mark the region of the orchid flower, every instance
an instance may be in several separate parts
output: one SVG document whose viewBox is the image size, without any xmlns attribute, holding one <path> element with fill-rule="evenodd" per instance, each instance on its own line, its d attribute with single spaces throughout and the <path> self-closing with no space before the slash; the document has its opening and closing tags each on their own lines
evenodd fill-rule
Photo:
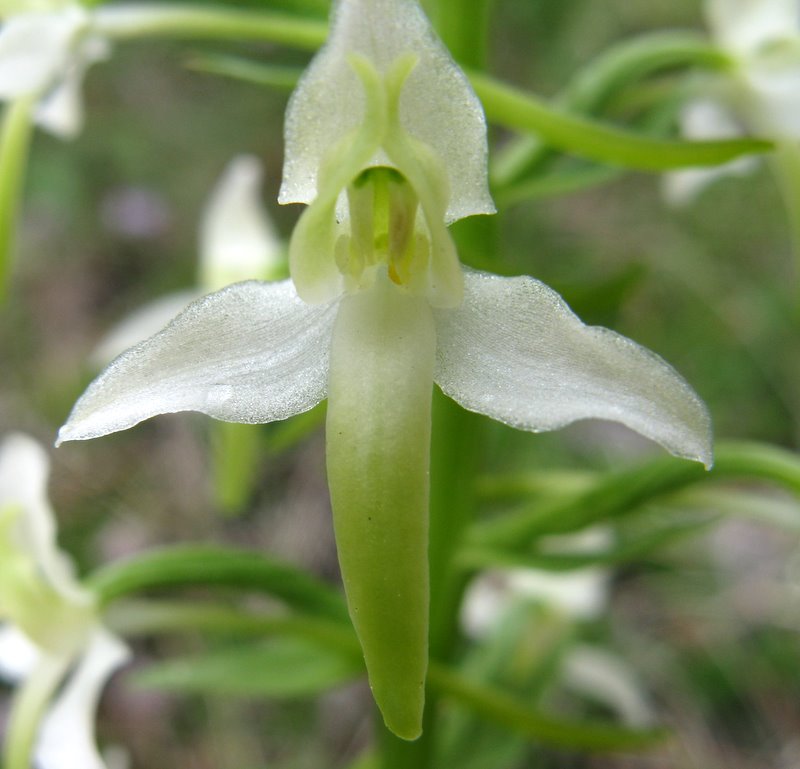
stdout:
<svg viewBox="0 0 800 769">
<path fill-rule="evenodd" d="M 724 78 L 708 82 L 707 92 L 688 102 L 680 116 L 681 129 L 686 138 L 698 140 L 732 138 L 750 131 L 772 138 L 778 142 L 797 142 L 800 138 L 800 5 L 794 0 L 706 0 L 706 13 L 713 40 L 729 55 L 730 67 Z M 667 174 L 665 192 L 668 200 L 678 205 L 690 202 L 707 185 L 726 175 L 747 173 L 756 167 L 756 160 L 750 156 L 710 169 L 688 169 Z"/>
<path fill-rule="evenodd" d="M 98 345 L 91 357 L 103 366 L 133 345 L 155 334 L 192 301 L 232 283 L 249 279 L 276 280 L 285 276 L 283 247 L 261 203 L 259 192 L 263 175 L 260 161 L 253 156 L 242 155 L 231 160 L 207 201 L 200 230 L 200 263 L 197 287 L 158 298 L 139 309 L 115 326 Z"/>
<path fill-rule="evenodd" d="M 33 440 L 21 434 L 12 434 L 0 446 L 0 618 L 4 623 L 0 628 L 0 676 L 21 683 L 15 701 L 6 738 L 4 766 L 8 769 L 29 769 L 32 760 L 39 769 L 105 769 L 93 738 L 94 715 L 101 689 L 112 673 L 130 657 L 126 646 L 101 625 L 93 595 L 76 581 L 69 558 L 57 549 L 54 517 L 45 493 L 49 462 L 43 449 Z"/>
<path fill-rule="evenodd" d="M 516 603 L 521 601 L 543 605 L 573 620 L 590 620 L 600 616 L 607 604 L 610 574 L 607 568 L 590 566 L 563 572 L 556 572 L 533 568 L 495 569 L 482 572 L 472 580 L 467 590 L 462 607 L 461 623 L 468 635 L 479 638 L 487 634 Z M 595 527 L 574 535 L 548 537 L 541 545 L 546 552 L 562 555 L 581 555 L 598 554 L 609 548 L 612 543 L 611 531 L 604 527 Z"/>
<path fill-rule="evenodd" d="M 1 0 L 0 5 L 0 18 L 3 22 L 0 32 L 0 100 L 7 101 L 30 98 L 35 102 L 34 120 L 41 127 L 62 138 L 74 138 L 83 126 L 83 110 L 80 92 L 84 75 L 89 66 L 108 56 L 108 43 L 92 31 L 92 14 L 79 3 L 68 0 Z"/>
<path fill-rule="evenodd" d="M 461 624 L 468 636 L 479 639 L 489 636 L 502 622 L 505 616 L 520 606 L 534 604 L 570 623 L 589 622 L 600 617 L 608 605 L 610 589 L 610 569 L 599 566 L 590 566 L 564 572 L 556 572 L 530 568 L 494 569 L 479 574 L 469 585 L 462 605 Z M 559 681 L 568 689 L 608 706 L 626 724 L 633 727 L 650 726 L 654 718 L 652 709 L 634 673 L 626 663 L 610 651 L 584 642 L 569 645 L 560 662 Z M 600 554 L 611 546 L 613 538 L 610 530 L 604 527 L 594 527 L 576 534 L 548 537 L 540 545 L 545 552 L 563 555 L 579 555 Z"/>
<path fill-rule="evenodd" d="M 462 406 L 527 431 L 551 430 L 586 417 L 619 420 L 680 456 L 711 463 L 710 426 L 706 408 L 689 386 L 665 361 L 612 331 L 584 326 L 555 292 L 530 277 L 505 278 L 462 269 L 446 224 L 465 216 L 494 212 L 487 186 L 486 124 L 481 106 L 467 80 L 436 37 L 416 0 L 340 0 L 335 8 L 329 41 L 315 57 L 290 100 L 286 122 L 286 158 L 280 201 L 307 203 L 289 246 L 290 281 L 238 283 L 193 303 L 161 332 L 117 358 L 86 390 L 59 433 L 59 442 L 97 437 L 129 427 L 156 414 L 194 410 L 228 421 L 260 423 L 291 417 L 328 398 L 327 467 L 339 557 L 350 613 L 363 650 L 373 694 L 390 729 L 409 740 L 420 735 L 426 678 L 429 598 L 427 552 L 431 396 L 434 382 Z"/>
</svg>

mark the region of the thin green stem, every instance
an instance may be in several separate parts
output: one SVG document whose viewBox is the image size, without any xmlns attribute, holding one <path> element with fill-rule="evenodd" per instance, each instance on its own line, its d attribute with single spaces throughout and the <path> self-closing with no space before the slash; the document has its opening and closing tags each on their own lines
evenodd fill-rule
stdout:
<svg viewBox="0 0 800 769">
<path fill-rule="evenodd" d="M 261 444 L 261 431 L 260 426 L 219 421 L 214 421 L 210 426 L 211 456 L 214 495 L 216 504 L 224 514 L 235 516 L 241 514 L 246 508 L 251 498 L 258 469 L 259 452 Z"/>
<path fill-rule="evenodd" d="M 440 36 L 452 55 L 460 64 L 473 68 L 483 68 L 486 59 L 487 47 L 486 31 L 489 26 L 491 5 L 494 0 L 442 0 L 430 6 L 429 15 Z"/>
<path fill-rule="evenodd" d="M 780 143 L 772 159 L 771 165 L 780 189 L 787 215 L 792 244 L 794 281 L 795 286 L 800 278 L 800 150 L 795 142 L 787 142 Z"/>
<path fill-rule="evenodd" d="M 0 302 L 4 301 L 7 295 L 14 250 L 17 219 L 20 198 L 32 130 L 32 116 L 33 100 L 26 98 L 10 102 L 5 111 L 0 139 Z"/>
<path fill-rule="evenodd" d="M 120 5 L 98 8 L 93 17 L 93 26 L 99 34 L 115 40 L 160 36 L 187 39 L 207 38 L 212 39 L 261 40 L 313 51 L 320 47 L 327 37 L 327 24 L 322 21 L 278 12 L 206 7 L 208 8 L 166 4 L 136 5 Z"/>
</svg>

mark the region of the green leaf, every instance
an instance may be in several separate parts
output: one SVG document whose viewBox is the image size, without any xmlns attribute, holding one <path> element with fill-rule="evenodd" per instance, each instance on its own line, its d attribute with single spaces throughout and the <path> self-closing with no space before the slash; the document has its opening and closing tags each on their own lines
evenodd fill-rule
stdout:
<svg viewBox="0 0 800 769">
<path fill-rule="evenodd" d="M 218 75 L 258 85 L 290 90 L 295 87 L 303 71 L 301 68 L 275 65 L 263 62 L 258 62 L 239 57 L 207 54 L 195 56 L 187 60 L 185 64 L 189 69 Z"/>
<path fill-rule="evenodd" d="M 535 706 L 557 674 L 564 651 L 574 639 L 576 625 L 559 617 L 546 615 L 533 607 L 520 605 L 517 611 L 505 615 L 482 643 L 471 648 L 460 666 L 465 675 L 486 682 L 523 701 L 526 706 Z M 507 730 L 475 713 L 472 709 L 451 709 L 441 729 L 439 765 L 462 769 L 484 769 L 491 766 L 518 766 L 527 748 L 527 741 L 519 735 L 509 735 Z"/>
<path fill-rule="evenodd" d="M 800 458 L 795 453 L 779 448 L 753 443 L 724 443 L 717 445 L 714 468 L 707 473 L 700 465 L 671 457 L 661 457 L 635 468 L 608 473 L 589 488 L 568 496 L 564 495 L 523 506 L 511 512 L 474 525 L 468 538 L 470 545 L 526 550 L 533 539 L 543 535 L 576 531 L 590 524 L 624 515 L 638 509 L 646 503 L 703 481 L 739 477 L 772 481 L 800 495 Z"/>
<path fill-rule="evenodd" d="M 500 187 L 494 195 L 495 201 L 501 209 L 523 201 L 549 198 L 571 194 L 587 189 L 607 184 L 620 178 L 623 172 L 620 168 L 598 165 L 584 165 L 578 167 L 555 171 L 525 179 L 510 186 Z"/>
<path fill-rule="evenodd" d="M 151 666 L 135 676 L 136 683 L 145 687 L 171 691 L 271 698 L 309 697 L 319 694 L 364 674 L 363 663 L 357 655 L 348 655 L 320 644 L 297 638 L 276 638 L 253 645 L 241 645 Z"/>
<path fill-rule="evenodd" d="M 347 613 L 343 599 L 339 592 L 296 567 L 254 552 L 203 545 L 190 545 L 156 550 L 104 567 L 90 576 L 86 585 L 97 593 L 103 605 L 122 596 L 142 591 L 189 586 L 230 587 L 265 593 L 280 599 L 293 608 L 315 615 L 324 616 L 347 622 Z"/>
<path fill-rule="evenodd" d="M 742 155 L 766 152 L 773 148 L 773 143 L 759 139 L 692 142 L 653 139 L 567 113 L 562 109 L 548 105 L 541 99 L 482 74 L 471 72 L 469 77 L 484 107 L 489 120 L 512 129 L 536 134 L 553 146 L 586 158 L 616 166 L 649 171 L 659 171 L 690 166 L 712 166 L 722 164 Z"/>
<path fill-rule="evenodd" d="M 728 57 L 699 34 L 669 31 L 646 34 L 634 39 L 628 39 L 606 49 L 576 74 L 567 86 L 556 98 L 556 103 L 568 113 L 596 114 L 616 95 L 632 84 L 654 74 L 679 67 L 696 66 L 718 70 L 729 65 Z M 495 156 L 492 171 L 492 181 L 501 188 L 513 183 L 528 169 L 547 155 L 549 149 L 538 137 L 522 136 L 510 142 Z"/>
<path fill-rule="evenodd" d="M 622 543 L 615 547 L 594 553 L 558 553 L 524 552 L 495 548 L 467 547 L 459 555 L 459 564 L 467 570 L 494 568 L 510 569 L 515 568 L 525 568 L 561 572 L 598 566 L 609 566 L 622 564 L 641 559 L 684 538 L 694 535 L 718 521 L 717 517 L 685 522 L 670 526 L 663 526 L 656 530 Z"/>
<path fill-rule="evenodd" d="M 524 703 L 491 686 L 472 680 L 440 665 L 432 663 L 429 669 L 429 684 L 440 693 L 448 696 L 459 704 L 470 709 L 487 720 L 494 722 L 535 742 L 576 750 L 600 751 L 622 751 L 642 749 L 652 746 L 666 738 L 667 732 L 661 729 L 629 729 L 595 721 L 578 721 L 562 719 L 529 707 Z"/>
<path fill-rule="evenodd" d="M 0 132 L 0 303 L 7 297 L 9 277 L 12 263 L 18 210 L 32 127 L 32 102 L 28 99 L 19 99 L 10 103 L 5 109 L 2 128 Z"/>
</svg>

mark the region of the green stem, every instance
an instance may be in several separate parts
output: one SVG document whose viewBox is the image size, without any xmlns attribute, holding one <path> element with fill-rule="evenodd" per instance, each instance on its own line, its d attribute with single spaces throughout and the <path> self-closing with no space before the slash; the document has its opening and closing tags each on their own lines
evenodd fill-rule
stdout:
<svg viewBox="0 0 800 769">
<path fill-rule="evenodd" d="M 33 101 L 27 98 L 13 101 L 6 107 L 0 139 L 0 302 L 4 301 L 7 295 L 13 256 L 19 202 L 32 130 L 32 117 Z"/>
<path fill-rule="evenodd" d="M 474 68 L 482 68 L 485 64 L 487 49 L 486 31 L 489 26 L 491 5 L 494 0 L 441 0 L 429 10 L 429 16 L 441 38 L 453 56 L 461 65 Z"/>
<path fill-rule="evenodd" d="M 232 516 L 237 516 L 245 510 L 251 498 L 258 468 L 259 451 L 261 443 L 261 426 L 218 421 L 213 421 L 210 427 L 211 457 L 215 503 L 223 513 Z"/>
<path fill-rule="evenodd" d="M 800 150 L 794 142 L 784 142 L 778 146 L 777 150 L 773 157 L 772 168 L 779 185 L 787 215 L 794 257 L 793 264 L 794 284 L 800 279 Z"/>
<path fill-rule="evenodd" d="M 155 3 L 151 5 L 118 5 L 98 8 L 93 15 L 93 26 L 98 33 L 111 39 L 122 40 L 141 37 L 163 36 L 176 38 L 195 39 L 199 38 L 245 40 L 262 40 L 313 51 L 320 47 L 327 37 L 327 24 L 322 21 L 274 12 L 210 7 L 206 8 Z"/>
<path fill-rule="evenodd" d="M 464 410 L 437 389 L 434 396 L 434 414 L 431 469 L 430 532 L 429 554 L 431 579 L 431 653 L 434 658 L 442 660 L 449 656 L 456 636 L 460 600 L 463 587 L 461 576 L 453 571 L 454 559 L 474 515 L 475 501 L 474 480 L 483 432 L 483 418 Z"/>
</svg>

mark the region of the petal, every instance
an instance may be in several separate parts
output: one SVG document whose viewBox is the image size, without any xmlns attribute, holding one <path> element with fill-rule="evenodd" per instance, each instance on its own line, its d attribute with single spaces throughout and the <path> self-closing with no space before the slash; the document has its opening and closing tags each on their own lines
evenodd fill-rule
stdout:
<svg viewBox="0 0 800 769">
<path fill-rule="evenodd" d="M 281 419 L 308 410 L 325 397 L 331 329 L 337 305 L 308 306 L 299 299 L 290 280 L 277 283 L 248 282 L 236 284 L 194 302 L 157 335 L 121 355 L 88 387 L 59 433 L 58 441 L 89 439 L 128 428 L 153 415 L 190 410 L 199 411 L 228 422 L 261 423 Z"/>
<path fill-rule="evenodd" d="M 76 7 L 57 13 L 23 13 L 9 18 L 0 29 L 0 99 L 9 99 L 46 90 L 64 73 L 69 64 L 71 49 L 77 34 L 87 25 L 88 13 Z"/>
<path fill-rule="evenodd" d="M 601 615 L 607 603 L 609 573 L 605 568 L 591 567 L 565 572 L 552 572 L 530 569 L 514 570 L 508 574 L 508 584 L 511 593 L 522 598 L 554 608 L 575 619 L 591 619 Z"/>
<path fill-rule="evenodd" d="M 444 392 L 464 407 L 524 430 L 539 431 L 555 429 L 580 419 L 597 418 L 617 421 L 662 444 L 672 454 L 712 464 L 710 419 L 704 404 L 679 374 L 662 359 L 623 336 L 603 328 L 585 326 L 554 291 L 530 277 L 504 278 L 483 273 L 466 273 L 465 304 L 457 310 L 436 310 L 438 345 L 435 379 Z"/>
<path fill-rule="evenodd" d="M 417 739 L 421 729 L 427 659 L 429 601 L 428 554 L 429 463 L 435 334 L 430 307 L 423 298 L 406 295 L 383 277 L 371 288 L 343 298 L 336 321 L 332 345 L 327 426 L 327 465 L 338 554 L 351 618 L 362 646 L 373 695 L 389 729 L 405 739 Z"/>
<path fill-rule="evenodd" d="M 68 681 L 62 692 L 43 720 L 35 747 L 35 764 L 42 769 L 105 769 L 106 765 L 99 754 L 95 740 L 94 731 L 95 714 L 102 689 L 112 673 L 131 658 L 130 651 L 120 640 L 99 627 L 94 633 L 79 665 Z"/>
<path fill-rule="evenodd" d="M 752 118 L 752 129 L 774 137 L 800 139 L 800 50 L 775 50 L 777 51 L 759 57 L 748 65 L 743 72 L 743 78 L 746 90 L 744 97 L 746 101 L 744 107 Z"/>
<path fill-rule="evenodd" d="M 328 302 L 342 291 L 342 277 L 336 265 L 335 249 L 339 231 L 337 220 L 347 220 L 347 206 L 341 211 L 337 211 L 337 203 L 343 196 L 342 192 L 368 163 L 369 159 L 379 146 L 386 124 L 386 101 L 381 79 L 368 62 L 356 59 L 352 63 L 360 79 L 366 98 L 365 114 L 361 123 L 327 150 L 321 162 L 316 180 L 317 194 L 299 219 L 292 235 L 289 247 L 290 273 L 300 295 L 305 301 L 316 303 Z"/>
<path fill-rule="evenodd" d="M 40 444 L 22 433 L 13 433 L 6 437 L 0 447 L 0 507 L 18 507 L 21 511 L 15 534 L 19 539 L 18 546 L 28 553 L 51 586 L 69 600 L 81 603 L 86 603 L 86 594 L 76 581 L 70 559 L 57 548 L 56 537 L 57 532 L 55 518 L 47 496 L 47 482 L 50 464 L 48 456 Z"/>
<path fill-rule="evenodd" d="M 218 290 L 229 284 L 250 279 L 273 280 L 285 277 L 286 268 L 282 255 L 282 246 L 262 205 L 259 192 L 263 175 L 260 162 L 253 156 L 241 155 L 230 162 L 212 193 L 205 210 L 201 228 L 200 283 L 206 291 Z"/>
<path fill-rule="evenodd" d="M 663 191 L 668 202 L 677 206 L 688 205 L 709 185 L 722 178 L 733 175 L 745 175 L 752 172 L 757 166 L 758 160 L 751 156 L 745 156 L 719 166 L 704 168 L 690 168 L 665 174 Z M 687 139 L 703 140 L 733 138 L 743 135 L 744 131 L 724 105 L 716 101 L 708 99 L 698 99 L 685 105 L 681 112 L 680 119 L 681 135 Z"/>
<path fill-rule="evenodd" d="M 633 671 L 623 659 L 599 647 L 594 647 L 587 644 L 578 644 L 569 650 L 564 660 L 563 674 L 566 685 L 598 702 L 606 704 L 616 712 L 624 723 L 631 727 L 643 728 L 653 724 L 654 716 L 652 708 L 641 685 L 636 679 Z"/>
<path fill-rule="evenodd" d="M 709 25 L 715 38 L 722 46 L 740 54 L 747 54 L 772 41 L 783 39 L 795 35 L 800 27 L 800 8 L 796 0 L 707 0 L 706 9 Z"/>
<path fill-rule="evenodd" d="M 483 638 L 499 625 L 505 615 L 522 601 L 542 605 L 577 620 L 589 620 L 599 616 L 607 605 L 609 574 L 607 570 L 593 567 L 566 572 L 552 572 L 530 569 L 506 570 L 490 570 L 482 573 L 469 584 L 461 612 L 461 622 L 467 633 L 474 638 Z"/>
<path fill-rule="evenodd" d="M 83 128 L 84 114 L 82 93 L 83 81 L 87 70 L 92 63 L 107 58 L 109 51 L 109 47 L 105 40 L 91 37 L 82 41 L 77 50 L 67 62 L 57 84 L 41 101 L 35 113 L 35 120 L 38 125 L 62 139 L 71 139 L 76 137 Z"/>
<path fill-rule="evenodd" d="M 328 41 L 313 60 L 291 98 L 286 117 L 286 161 L 279 200 L 283 203 L 296 202 L 310 203 L 316 195 L 318 169 L 328 150 L 361 123 L 364 110 L 363 89 L 347 60 L 355 53 L 364 55 L 380 73 L 385 73 L 399 56 L 412 51 L 420 60 L 403 88 L 400 107 L 402 124 L 413 137 L 431 147 L 445 166 L 453 194 L 447 211 L 448 221 L 479 213 L 494 213 L 494 206 L 488 192 L 486 126 L 483 110 L 468 81 L 436 36 L 416 0 L 343 0 L 337 4 Z M 387 158 L 379 152 L 369 165 L 387 164 Z"/>
<path fill-rule="evenodd" d="M 135 311 L 112 328 L 101 341 L 92 353 L 91 358 L 93 364 L 100 369 L 129 348 L 156 334 L 192 302 L 202 297 L 199 291 L 183 291 L 158 298 Z"/>
<path fill-rule="evenodd" d="M 0 627 L 0 677 L 9 682 L 14 683 L 20 682 L 31 674 L 40 660 L 41 655 L 37 646 L 20 630 L 15 626 L 9 623 Z"/>
</svg>

